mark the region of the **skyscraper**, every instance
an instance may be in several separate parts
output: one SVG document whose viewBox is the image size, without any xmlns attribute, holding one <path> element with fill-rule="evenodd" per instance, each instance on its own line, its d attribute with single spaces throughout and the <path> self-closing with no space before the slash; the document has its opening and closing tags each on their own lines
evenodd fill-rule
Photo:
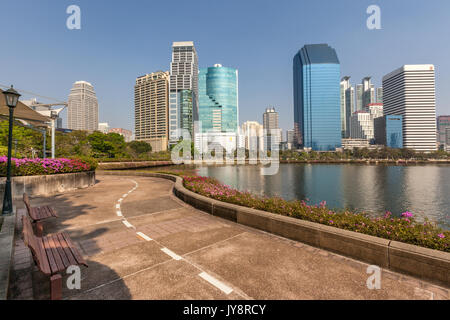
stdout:
<svg viewBox="0 0 450 320">
<path fill-rule="evenodd" d="M 450 127 L 450 115 L 443 115 L 437 117 L 437 135 L 438 133 L 437 139 L 440 145 L 443 149 L 445 148 L 446 138 L 446 129 Z"/>
<path fill-rule="evenodd" d="M 153 151 L 163 151 L 167 150 L 168 142 L 168 115 L 169 87 L 168 83 L 169 77 L 169 72 L 158 71 L 153 73 L 138 77 L 134 88 L 135 102 L 135 139 L 139 141 L 145 141 L 151 145 Z"/>
<path fill-rule="evenodd" d="M 232 68 L 224 67 L 219 64 L 217 64 L 212 67 L 200 69 L 199 78 L 199 120 L 202 125 L 202 132 L 232 132 L 237 133 L 238 127 L 238 71 Z"/>
<path fill-rule="evenodd" d="M 262 125 L 256 121 L 245 121 L 242 126 L 242 133 L 244 137 L 245 144 L 245 148 L 252 151 L 256 153 L 255 157 L 257 156 L 258 152 L 264 150 L 263 131 L 263 125 Z"/>
<path fill-rule="evenodd" d="M 403 115 L 403 147 L 425 152 L 436 150 L 436 117 L 435 94 L 435 74 L 433 65 L 430 64 L 426 65 L 405 65 L 384 76 L 383 79 L 383 90 L 384 112 L 387 115 Z"/>
<path fill-rule="evenodd" d="M 383 103 L 383 89 L 384 88 L 380 87 L 376 89 L 376 103 Z"/>
<path fill-rule="evenodd" d="M 357 84 L 356 87 L 356 109 L 352 112 L 363 110 L 363 96 L 364 92 L 363 89 L 363 85 L 361 84 Z"/>
<path fill-rule="evenodd" d="M 265 110 L 263 117 L 264 141 L 264 150 L 269 151 L 274 147 L 279 149 L 279 145 L 281 141 L 282 135 L 281 130 L 279 127 L 279 116 L 274 107 L 270 107 Z"/>
<path fill-rule="evenodd" d="M 74 84 L 70 92 L 68 100 L 68 129 L 77 130 L 83 130 L 94 131 L 98 129 L 98 101 L 93 86 L 89 82 L 83 81 L 76 81 Z"/>
<path fill-rule="evenodd" d="M 374 103 L 375 103 L 375 91 L 374 86 L 371 82 L 371 77 L 364 77 L 362 81 L 362 88 L 363 92 L 362 101 L 362 109 L 363 109 L 368 105 Z"/>
<path fill-rule="evenodd" d="M 170 77 L 169 86 L 170 90 L 169 97 L 169 144 L 176 144 L 182 134 L 177 134 L 177 129 L 186 129 L 191 135 L 193 139 L 193 124 L 198 118 L 198 58 L 194 44 L 191 40 L 184 42 L 173 42 L 172 49 L 172 59 L 170 67 Z"/>
<path fill-rule="evenodd" d="M 294 85 L 294 122 L 296 133 L 296 139 L 302 147 L 317 150 L 334 150 L 338 147 L 341 147 L 341 135 L 340 92 L 340 64 L 335 50 L 326 44 L 316 44 L 312 45 L 306 45 L 295 55 L 293 63 Z"/>
<path fill-rule="evenodd" d="M 346 76 L 341 79 L 340 87 L 341 89 L 341 126 L 342 138 L 348 138 L 350 135 L 350 118 L 352 114 L 355 110 L 354 105 L 354 93 L 355 95 L 354 89 L 351 85 L 349 79 L 351 78 L 348 76 Z"/>
</svg>

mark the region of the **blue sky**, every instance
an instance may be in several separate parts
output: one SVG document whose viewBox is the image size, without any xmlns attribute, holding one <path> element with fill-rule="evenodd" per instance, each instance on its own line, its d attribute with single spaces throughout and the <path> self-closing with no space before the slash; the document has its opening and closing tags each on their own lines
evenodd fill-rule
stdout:
<svg viewBox="0 0 450 320">
<path fill-rule="evenodd" d="M 353 84 L 359 83 L 364 76 L 371 75 L 376 86 L 380 86 L 382 76 L 404 64 L 436 64 L 437 114 L 450 114 L 450 1 L 446 0 L 316 0 L 312 1 L 220 0 L 159 1 L 147 0 L 109 1 L 105 0 L 20 0 L 8 1 L 2 0 L 1 6 L 0 28 L 3 32 L 0 47 L 0 84 L 13 84 L 17 88 L 66 101 L 73 82 L 85 79 L 93 84 L 99 100 L 99 120 L 115 127 L 134 129 L 134 113 L 133 88 L 136 77 L 153 71 L 169 69 L 172 41 L 194 41 L 198 52 L 200 68 L 218 63 L 239 69 L 240 122 L 253 119 L 262 122 L 262 114 L 268 105 L 274 105 L 280 114 L 280 125 L 284 130 L 293 127 L 292 58 L 304 44 L 327 43 L 336 49 L 341 65 L 341 75 L 350 75 Z M 71 3 L 81 7 L 81 30 L 67 30 L 66 25 L 66 9 Z M 366 26 L 366 9 L 372 3 L 381 7 L 381 30 L 368 30 Z"/>
</svg>

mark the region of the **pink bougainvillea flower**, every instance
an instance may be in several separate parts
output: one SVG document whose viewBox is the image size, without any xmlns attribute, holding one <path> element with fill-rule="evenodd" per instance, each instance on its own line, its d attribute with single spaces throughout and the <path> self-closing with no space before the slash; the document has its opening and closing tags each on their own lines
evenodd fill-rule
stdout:
<svg viewBox="0 0 450 320">
<path fill-rule="evenodd" d="M 414 216 L 413 215 L 411 212 L 407 211 L 401 214 L 402 216 L 403 217 L 409 218 Z"/>
</svg>

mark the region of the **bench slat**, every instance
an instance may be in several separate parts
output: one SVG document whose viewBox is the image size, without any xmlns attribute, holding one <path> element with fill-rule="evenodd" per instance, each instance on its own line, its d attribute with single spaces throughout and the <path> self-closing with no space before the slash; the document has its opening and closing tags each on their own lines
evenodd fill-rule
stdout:
<svg viewBox="0 0 450 320">
<path fill-rule="evenodd" d="M 58 239 L 62 249 L 63 249 L 69 261 L 70 265 L 77 265 L 78 263 L 75 258 L 66 241 L 62 235 L 63 234 L 57 234 Z"/>
<path fill-rule="evenodd" d="M 78 263 L 78 264 L 82 264 L 86 266 L 87 266 L 87 264 L 82 257 L 75 246 L 70 238 L 67 233 L 63 232 L 61 234 L 64 238 Z"/>
<path fill-rule="evenodd" d="M 57 234 L 51 236 L 53 241 L 55 245 L 59 255 L 61 258 L 65 268 L 66 268 L 72 264 L 66 254 L 63 247 L 63 244 L 61 243 Z"/>
<path fill-rule="evenodd" d="M 57 273 L 59 270 L 59 269 L 52 251 L 48 242 L 48 238 L 47 237 L 43 237 L 42 240 L 44 245 L 44 249 L 46 254 L 53 274 Z"/>
<path fill-rule="evenodd" d="M 58 215 L 54 208 L 52 207 L 48 207 L 50 210 L 53 217 L 58 217 Z"/>
<path fill-rule="evenodd" d="M 64 251 L 62 256 L 60 250 L 58 250 L 59 245 L 59 241 L 56 241 L 55 243 L 54 235 L 49 235 L 51 236 L 47 236 L 49 243 L 49 244 L 51 248 L 59 269 L 61 270 L 59 271 L 65 270 L 68 265 L 68 264 L 64 262 L 68 260 L 67 259 L 65 256 Z"/>
</svg>

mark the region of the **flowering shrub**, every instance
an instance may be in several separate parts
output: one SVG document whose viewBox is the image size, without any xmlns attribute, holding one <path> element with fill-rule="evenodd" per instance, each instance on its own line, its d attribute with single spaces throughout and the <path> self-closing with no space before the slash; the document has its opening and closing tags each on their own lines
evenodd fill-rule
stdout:
<svg viewBox="0 0 450 320">
<path fill-rule="evenodd" d="M 348 211 L 336 212 L 327 208 L 325 200 L 318 205 L 309 205 L 304 201 L 287 201 L 278 197 L 265 197 L 257 196 L 248 192 L 242 192 L 225 185 L 212 178 L 188 175 L 183 177 L 184 186 L 188 189 L 199 194 L 218 200 L 252 208 L 301 219 L 366 234 L 438 250 L 450 252 L 450 231 L 445 231 L 428 221 L 421 223 L 417 222 L 411 212 L 405 212 L 399 217 L 393 217 L 391 212 L 386 212 L 383 217 L 373 218 L 369 217 L 363 213 L 356 213 Z"/>
<path fill-rule="evenodd" d="M 68 159 L 64 158 L 52 159 L 42 159 L 38 158 L 28 159 L 27 158 L 21 159 L 12 158 L 11 169 L 12 176 L 48 175 L 55 174 L 80 172 L 94 170 L 96 166 L 95 162 L 79 159 Z M 7 164 L 7 157 L 3 155 L 0 159 L 0 176 L 6 176 Z"/>
</svg>

